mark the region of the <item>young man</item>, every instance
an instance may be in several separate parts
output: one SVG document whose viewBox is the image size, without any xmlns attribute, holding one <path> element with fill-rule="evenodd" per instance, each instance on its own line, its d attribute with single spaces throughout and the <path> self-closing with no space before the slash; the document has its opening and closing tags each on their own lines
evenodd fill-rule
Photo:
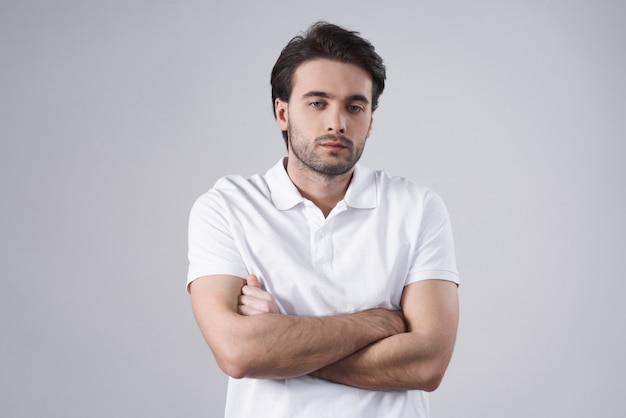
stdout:
<svg viewBox="0 0 626 418">
<path fill-rule="evenodd" d="M 245 179 L 236 175 L 220 179 L 210 191 L 198 199 L 190 214 L 188 287 L 196 320 L 220 367 L 230 376 L 226 409 L 226 417 L 428 417 L 427 392 L 438 388 L 452 354 L 458 321 L 457 276 L 450 224 L 445 206 L 436 193 L 410 182 L 357 164 L 372 128 L 373 114 L 384 87 L 385 67 L 371 44 L 355 33 L 320 21 L 284 48 L 272 72 L 272 92 L 275 115 L 287 145 L 287 155 L 265 174 Z"/>
</svg>

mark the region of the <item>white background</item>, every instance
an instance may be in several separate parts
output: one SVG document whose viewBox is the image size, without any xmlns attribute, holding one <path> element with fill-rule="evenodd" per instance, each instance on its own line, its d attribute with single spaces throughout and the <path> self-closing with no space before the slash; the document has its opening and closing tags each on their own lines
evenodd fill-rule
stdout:
<svg viewBox="0 0 626 418">
<path fill-rule="evenodd" d="M 226 383 L 196 327 L 185 291 L 187 218 L 192 202 L 222 175 L 263 173 L 286 152 L 272 115 L 268 73 L 285 43 L 315 20 L 324 19 L 358 31 L 373 43 L 388 65 L 388 82 L 363 159 L 366 165 L 410 178 L 437 191 L 448 205 L 454 229 L 461 280 L 461 322 L 455 354 L 442 387 L 431 396 L 432 418 L 619 417 L 626 415 L 625 389 L 624 282 L 626 190 L 626 4 L 618 0 L 532 1 L 231 1 L 20 1 L 0 0 L 0 255 L 0 414 L 4 417 L 218 417 L 223 411 Z"/>
</svg>

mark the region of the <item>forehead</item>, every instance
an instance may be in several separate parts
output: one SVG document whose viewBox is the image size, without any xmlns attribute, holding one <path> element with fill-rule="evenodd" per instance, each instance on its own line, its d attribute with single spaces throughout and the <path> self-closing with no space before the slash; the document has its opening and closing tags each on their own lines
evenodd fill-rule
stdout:
<svg viewBox="0 0 626 418">
<path fill-rule="evenodd" d="M 371 76 L 367 72 L 357 65 L 326 59 L 318 59 L 305 62 L 296 68 L 293 79 L 292 90 L 292 97 L 300 97 L 310 91 L 321 91 L 339 97 L 345 97 L 359 94 L 365 96 L 371 101 L 373 84 Z"/>
</svg>

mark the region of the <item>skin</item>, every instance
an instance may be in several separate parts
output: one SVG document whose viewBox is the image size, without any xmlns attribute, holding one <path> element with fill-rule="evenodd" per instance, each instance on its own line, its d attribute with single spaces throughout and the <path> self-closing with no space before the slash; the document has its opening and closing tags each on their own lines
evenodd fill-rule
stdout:
<svg viewBox="0 0 626 418">
<path fill-rule="evenodd" d="M 262 289 L 256 276 L 252 275 L 245 279 L 232 276 L 216 275 L 197 279 L 190 284 L 193 311 L 202 332 L 221 368 L 232 377 L 289 378 L 309 374 L 326 380 L 371 390 L 398 390 L 417 389 L 432 391 L 438 387 L 452 355 L 458 321 L 457 285 L 435 278 L 410 284 L 403 289 L 400 312 L 376 309 L 345 315 L 322 317 L 300 317 L 280 314 L 273 296 Z M 275 100 L 278 127 L 289 132 L 287 173 L 302 195 L 316 204 L 326 216 L 344 196 L 354 169 L 372 129 L 373 113 L 371 107 L 372 81 L 368 74 L 354 65 L 323 59 L 303 63 L 295 72 L 293 89 L 289 102 Z"/>
<path fill-rule="evenodd" d="M 424 280 L 405 287 L 402 297 L 402 308 L 407 325 L 407 331 L 381 340 L 341 360 L 311 373 L 311 375 L 335 382 L 370 390 L 405 390 L 414 389 L 433 391 L 439 386 L 451 357 L 456 335 L 456 329 L 458 322 L 458 307 L 457 286 L 451 282 L 440 280 Z M 272 296 L 263 290 L 255 276 L 249 276 L 247 283 L 242 289 L 239 310 L 243 315 L 260 315 L 278 309 Z"/>
<path fill-rule="evenodd" d="M 374 309 L 352 314 L 323 317 L 304 317 L 266 313 L 250 316 L 241 315 L 238 311 L 238 303 L 245 281 L 234 276 L 214 275 L 196 279 L 190 286 L 193 311 L 201 330 L 219 365 L 225 373 L 235 378 L 251 377 L 262 378 L 290 378 L 309 374 L 342 359 L 376 341 L 404 331 L 405 324 L 401 313 L 379 309 Z"/>
<path fill-rule="evenodd" d="M 298 67 L 294 75 L 293 88 L 289 102 L 276 99 L 275 107 L 279 129 L 289 131 L 287 173 L 302 195 L 315 203 L 326 216 L 343 197 L 347 189 L 356 163 L 360 157 L 367 139 L 371 132 L 373 120 L 372 101 L 372 78 L 363 70 L 355 65 L 322 59 L 307 62 Z"/>
</svg>

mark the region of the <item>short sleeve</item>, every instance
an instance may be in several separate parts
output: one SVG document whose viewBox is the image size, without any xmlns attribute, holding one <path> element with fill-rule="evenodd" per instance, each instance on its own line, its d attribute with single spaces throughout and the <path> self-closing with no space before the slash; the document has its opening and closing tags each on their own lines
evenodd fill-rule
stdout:
<svg viewBox="0 0 626 418">
<path fill-rule="evenodd" d="M 421 280 L 432 279 L 438 279 L 447 280 L 459 284 L 451 225 L 447 209 L 442 199 L 435 193 L 429 190 L 424 196 L 419 233 L 413 256 L 413 260 L 408 273 L 405 285 Z"/>
<path fill-rule="evenodd" d="M 244 278 L 248 275 L 232 234 L 227 210 L 219 192 L 212 190 L 198 198 L 192 207 L 189 218 L 188 239 L 188 251 L 189 267 L 187 277 L 187 290 L 192 281 L 203 276 L 219 274 L 231 275 Z"/>
</svg>

